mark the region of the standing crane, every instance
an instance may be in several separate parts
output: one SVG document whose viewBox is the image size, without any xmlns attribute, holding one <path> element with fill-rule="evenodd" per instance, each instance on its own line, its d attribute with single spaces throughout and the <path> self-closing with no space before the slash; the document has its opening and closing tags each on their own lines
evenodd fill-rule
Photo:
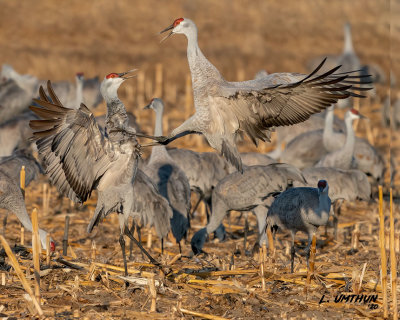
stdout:
<svg viewBox="0 0 400 320">
<path fill-rule="evenodd" d="M 55 94 L 49 80 L 47 86 L 51 101 L 46 95 L 42 86 L 39 91 L 40 99 L 33 99 L 39 106 L 31 106 L 30 109 L 43 119 L 30 121 L 40 158 L 45 167 L 45 171 L 51 183 L 57 187 L 58 191 L 68 197 L 75 202 L 82 203 L 86 201 L 95 188 L 98 192 L 98 199 L 95 212 L 96 216 L 106 215 L 111 211 L 117 212 L 119 217 L 120 235 L 119 241 L 121 246 L 126 275 L 127 271 L 124 234 L 134 241 L 153 264 L 159 265 L 133 236 L 127 226 L 130 212 L 126 212 L 125 202 L 130 202 L 133 195 L 130 187 L 135 179 L 141 147 L 136 139 L 137 136 L 148 136 L 139 134 L 129 127 L 125 108 L 117 93 L 118 88 L 125 80 L 134 77 L 127 72 L 107 74 L 101 85 L 101 92 L 107 104 L 106 135 L 102 134 L 97 125 L 94 116 L 83 103 L 76 109 L 65 108 Z"/>
<path fill-rule="evenodd" d="M 211 218 L 206 227 L 200 230 L 192 237 L 191 242 L 192 249 L 195 254 L 201 253 L 205 242 L 208 236 L 218 228 L 229 211 L 233 210 L 240 211 L 254 211 L 257 217 L 258 224 L 260 235 L 265 227 L 265 220 L 267 211 L 266 207 L 269 197 L 276 193 L 284 190 L 295 180 L 305 181 L 300 171 L 296 168 L 290 165 L 284 164 L 272 164 L 265 166 L 253 166 L 245 167 L 243 174 L 237 171 L 227 176 L 218 183 L 213 192 L 212 199 L 212 213 Z"/>
<path fill-rule="evenodd" d="M 174 161 L 169 154 L 165 146 L 160 145 L 153 147 L 149 161 L 144 171 L 152 180 L 156 184 L 161 195 L 167 199 L 173 211 L 173 216 L 171 220 L 171 226 L 172 232 L 179 246 L 180 253 L 182 252 L 180 243 L 182 238 L 186 237 L 190 224 L 189 217 L 191 205 L 190 198 L 190 184 L 184 172 Z M 153 109 L 156 115 L 155 128 L 155 136 L 162 136 L 162 121 L 164 106 L 161 99 L 155 98 L 144 109 Z"/>
<path fill-rule="evenodd" d="M 257 146 L 258 140 L 270 141 L 271 127 L 290 125 L 305 121 L 313 114 L 321 111 L 333 103 L 351 96 L 361 97 L 352 90 L 361 90 L 352 84 L 361 84 L 359 75 L 353 75 L 353 72 L 335 73 L 341 66 L 336 67 L 321 75 L 316 75 L 324 63 L 324 61 L 309 75 L 294 73 L 281 73 L 271 74 L 258 79 L 242 82 L 229 82 L 224 79 L 214 65 L 209 62 L 200 50 L 197 41 L 197 27 L 192 20 L 185 18 L 179 18 L 174 21 L 172 25 L 160 32 L 171 31 L 166 38 L 174 34 L 184 34 L 188 40 L 187 55 L 192 78 L 194 101 L 196 112 L 168 136 L 159 140 L 163 143 L 168 143 L 184 135 L 191 133 L 202 133 L 212 147 L 221 153 L 238 171 L 242 171 L 242 163 L 236 144 L 237 135 L 244 131 Z"/>
<path fill-rule="evenodd" d="M 345 170 L 329 167 L 310 167 L 312 168 L 307 168 L 302 171 L 307 183 L 296 181 L 292 184 L 296 187 L 301 187 L 305 186 L 310 187 L 316 185 L 320 179 L 329 181 L 329 195 L 333 205 L 333 212 L 334 236 L 337 237 L 337 224 L 343 202 L 343 200 L 350 201 L 360 200 L 363 201 L 370 201 L 371 197 L 371 185 L 366 174 L 359 170 L 351 169 L 353 170 Z"/>
<path fill-rule="evenodd" d="M 328 184 L 326 180 L 319 180 L 316 188 L 305 187 L 291 188 L 279 194 L 268 210 L 266 221 L 266 228 L 270 228 L 275 233 L 278 228 L 286 229 L 290 230 L 292 238 L 291 245 L 291 271 L 293 274 L 294 268 L 294 263 L 295 251 L 294 242 L 296 231 L 302 231 L 308 234 L 308 244 L 306 249 L 307 255 L 307 265 L 309 257 L 312 238 L 316 232 L 318 227 L 327 224 L 330 215 L 331 201 L 328 194 L 329 188 Z M 267 239 L 264 235 L 263 239 Z"/>
<path fill-rule="evenodd" d="M 353 121 L 360 118 L 366 118 L 355 109 L 351 109 L 346 112 L 345 118 L 346 130 L 347 131 L 346 140 L 343 146 L 338 150 L 329 153 L 322 157 L 316 165 L 316 167 L 333 167 L 347 170 L 351 168 L 354 162 L 354 158 L 353 156 L 354 152 L 355 140 L 355 134 L 352 125 Z"/>
</svg>

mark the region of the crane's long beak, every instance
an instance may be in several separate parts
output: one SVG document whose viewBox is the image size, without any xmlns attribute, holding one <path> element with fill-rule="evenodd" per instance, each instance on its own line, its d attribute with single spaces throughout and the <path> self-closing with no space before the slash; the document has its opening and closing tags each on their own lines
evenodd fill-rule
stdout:
<svg viewBox="0 0 400 320">
<path fill-rule="evenodd" d="M 161 34 L 165 32 L 173 29 L 174 27 L 172 23 L 171 25 L 160 32 L 159 34 Z M 168 35 L 163 38 L 160 42 L 161 43 L 168 39 L 169 37 L 173 35 L 173 31 L 171 31 Z"/>
<path fill-rule="evenodd" d="M 125 80 L 130 79 L 128 78 L 132 78 L 136 76 L 136 74 L 124 77 L 127 74 L 137 71 L 139 69 L 133 69 L 126 72 L 120 73 L 118 73 L 118 76 Z"/>
<path fill-rule="evenodd" d="M 146 105 L 143 109 L 144 110 L 150 109 L 150 105 L 152 104 L 150 104 Z"/>
</svg>

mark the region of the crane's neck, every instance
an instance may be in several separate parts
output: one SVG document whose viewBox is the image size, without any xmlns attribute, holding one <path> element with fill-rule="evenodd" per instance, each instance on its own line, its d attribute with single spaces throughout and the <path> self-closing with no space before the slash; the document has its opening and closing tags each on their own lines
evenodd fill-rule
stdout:
<svg viewBox="0 0 400 320">
<path fill-rule="evenodd" d="M 353 119 L 349 117 L 348 116 L 345 120 L 346 130 L 347 132 L 346 139 L 345 143 L 343 147 L 344 154 L 349 154 L 353 155 L 354 148 L 355 142 L 355 136 L 352 124 L 353 123 Z"/>
<path fill-rule="evenodd" d="M 334 111 L 334 107 L 332 106 L 328 108 L 327 109 L 325 119 L 325 124 L 323 134 L 323 139 L 324 145 L 327 145 L 326 142 L 333 134 L 333 127 Z"/>
<path fill-rule="evenodd" d="M 27 75 L 21 75 L 15 72 L 13 72 L 12 78 L 20 88 L 29 93 L 37 93 L 37 86 L 39 82 L 37 78 L 33 76 Z"/>
<path fill-rule="evenodd" d="M 344 48 L 343 52 L 346 53 L 354 52 L 354 50 L 352 40 L 351 29 L 350 25 L 346 24 L 344 28 L 344 40 L 345 40 L 344 44 Z"/>
<path fill-rule="evenodd" d="M 160 160 L 172 159 L 169 155 L 165 146 L 164 145 L 161 145 L 157 146 L 153 146 L 149 162 L 150 163 Z M 154 109 L 156 115 L 155 120 L 155 126 L 154 135 L 157 136 L 162 136 L 163 132 L 163 127 L 162 123 L 163 117 L 163 106 L 160 105 L 155 108 Z"/>
<path fill-rule="evenodd" d="M 324 225 L 328 222 L 330 211 L 331 205 L 331 201 L 328 195 L 328 188 L 327 190 L 320 192 L 318 190 L 319 194 L 319 206 L 317 210 L 317 214 L 313 219 L 312 223 L 315 225 Z"/>
<path fill-rule="evenodd" d="M 200 49 L 198 45 L 197 29 L 195 26 L 191 26 L 185 34 L 188 40 L 187 53 L 188 61 L 191 73 L 193 87 L 194 89 L 204 81 L 208 79 L 219 80 L 223 80 L 222 76 L 216 68 L 204 55 Z"/>
<path fill-rule="evenodd" d="M 79 109 L 80 104 L 83 103 L 83 80 L 81 79 L 77 79 L 76 82 L 76 104 Z"/>
</svg>

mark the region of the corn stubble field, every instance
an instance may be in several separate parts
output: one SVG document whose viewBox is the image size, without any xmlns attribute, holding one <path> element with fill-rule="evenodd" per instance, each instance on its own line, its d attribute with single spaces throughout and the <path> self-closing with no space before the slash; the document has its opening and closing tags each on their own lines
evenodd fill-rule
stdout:
<svg viewBox="0 0 400 320">
<path fill-rule="evenodd" d="M 153 236 L 148 242 L 148 229 L 142 231 L 143 244 L 150 245 L 149 252 L 171 271 L 166 277 L 148 262 L 134 245 L 133 258 L 129 263 L 129 286 L 125 286 L 121 251 L 118 241 L 119 231 L 117 215 L 111 215 L 90 234 L 86 234 L 86 228 L 96 204 L 96 194 L 80 208 L 59 197 L 57 192 L 43 177 L 26 188 L 26 203 L 29 212 L 38 207 L 39 226 L 49 232 L 58 245 L 47 269 L 45 254 L 41 258 L 42 267 L 40 283 L 41 307 L 45 317 L 59 319 L 144 319 L 199 318 L 218 319 L 313 318 L 350 318 L 383 317 L 383 293 L 380 277 L 379 219 L 377 198 L 371 203 L 347 202 L 339 218 L 338 240 L 334 240 L 332 228 L 325 236 L 322 227 L 318 234 L 314 274 L 308 282 L 305 257 L 297 253 L 294 274 L 290 274 L 290 234 L 277 233 L 274 252 L 269 251 L 263 262 L 264 281 L 261 276 L 259 250 L 245 256 L 245 249 L 250 251 L 257 240 L 256 219 L 250 215 L 251 234 L 246 249 L 243 245 L 244 221 L 237 212 L 232 212 L 230 225 L 225 221 L 229 239 L 221 243 L 212 239 L 204 246 L 208 255 L 190 257 L 190 242 L 183 244 L 183 256 L 176 260 L 179 248 L 171 239 L 167 240 L 163 256 L 160 250 L 160 240 Z M 128 110 L 134 112 L 143 131 L 152 134 L 154 119 L 151 112 L 141 110 L 153 96 L 161 96 L 166 102 L 164 134 L 173 129 L 192 113 L 193 108 L 186 54 L 186 41 L 183 36 L 175 36 L 160 45 L 156 33 L 181 16 L 193 19 L 199 28 L 199 44 L 205 54 L 228 80 L 251 79 L 258 70 L 306 72 L 306 60 L 327 53 L 336 54 L 342 51 L 342 26 L 347 20 L 352 23 L 355 48 L 361 60 L 378 64 L 386 71 L 400 62 L 400 52 L 396 46 L 400 39 L 398 21 L 393 24 L 389 38 L 389 21 L 399 20 L 399 2 L 379 1 L 251 1 L 114 1 L 59 2 L 51 1 L 21 2 L 0 0 L 0 63 L 10 63 L 19 73 L 29 73 L 43 79 L 72 80 L 75 72 L 83 71 L 87 77 L 139 68 L 138 77 L 123 84 L 119 93 Z M 14 270 L 1 270 L 0 303 L 0 318 L 9 319 L 31 318 L 36 311 Z M 382 127 L 380 115 L 382 100 L 361 102 L 360 109 L 370 120 L 374 145 L 388 156 L 389 148 L 400 164 L 400 133 Z M 340 293 L 378 295 L 378 308 L 373 310 L 363 303 L 335 303 L 333 298 Z M 22 247 L 16 256 L 30 287 L 34 287 L 32 252 Z M 198 151 L 212 151 L 201 136 L 188 136 L 173 143 L 172 147 L 182 147 Z M 21 242 L 20 226 L 16 218 L 10 215 L 5 237 L 12 248 Z M 246 138 L 240 145 L 240 151 L 268 152 L 274 148 L 275 135 L 272 144 L 264 143 L 257 150 Z M 207 223 L 201 206 L 191 226 L 188 239 Z M 70 217 L 68 254 L 62 258 L 62 243 L 66 215 Z M 395 225 L 396 254 L 398 259 L 400 224 Z M 357 136 L 366 137 L 366 125 L 360 121 Z M 303 249 L 306 244 L 306 235 L 300 235 L 297 242 Z M 400 183 L 395 178 L 393 191 L 399 195 Z M 388 86 L 378 87 L 378 94 L 383 98 Z M 389 216 L 389 202 L 384 200 L 384 215 Z M 106 112 L 104 103 L 93 112 L 99 114 Z M 31 234 L 25 233 L 25 242 L 29 247 Z M 391 306 L 390 281 L 389 276 L 388 302 Z M 395 218 L 399 221 L 399 210 L 395 205 Z M 329 302 L 319 303 L 323 294 Z M 394 68 L 395 76 L 400 80 L 400 72 Z M 387 173 L 384 189 L 390 184 Z M 387 218 L 385 230 L 390 226 Z M 11 264 L 6 257 L 5 266 Z"/>
</svg>

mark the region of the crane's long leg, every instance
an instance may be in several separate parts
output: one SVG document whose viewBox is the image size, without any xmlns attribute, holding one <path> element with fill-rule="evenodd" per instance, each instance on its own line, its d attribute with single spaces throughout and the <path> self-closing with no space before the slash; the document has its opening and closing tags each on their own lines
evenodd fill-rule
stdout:
<svg viewBox="0 0 400 320">
<path fill-rule="evenodd" d="M 141 226 L 140 228 L 139 224 L 136 224 L 136 231 L 138 235 L 138 239 L 139 243 L 142 243 L 141 236 Z M 144 260 L 144 255 L 142 251 L 142 257 Z"/>
<path fill-rule="evenodd" d="M 294 265 L 295 251 L 294 242 L 295 238 L 295 234 L 292 230 L 291 232 L 292 237 L 291 246 L 291 273 L 295 272 L 294 271 Z"/>
<path fill-rule="evenodd" d="M 129 252 L 130 250 L 129 260 L 133 260 L 133 242 L 131 239 L 130 241 Z M 132 222 L 132 226 L 131 224 L 130 232 L 132 232 L 134 230 L 135 226 L 135 222 L 133 220 Z"/>
<path fill-rule="evenodd" d="M 313 233 L 309 233 L 308 236 L 308 243 L 306 249 L 306 254 L 307 268 L 309 268 L 309 260 L 311 248 L 312 239 L 313 235 Z"/>
<path fill-rule="evenodd" d="M 190 215 L 192 218 L 194 214 L 197 209 L 197 207 L 198 207 L 200 203 L 203 199 L 204 198 L 202 194 L 200 192 L 199 197 L 199 198 L 192 211 Z"/>
<path fill-rule="evenodd" d="M 248 219 L 248 213 L 245 213 L 245 221 L 244 238 L 244 254 L 246 254 L 247 239 L 248 235 L 249 228 Z"/>
<path fill-rule="evenodd" d="M 125 225 L 124 231 L 125 235 L 127 235 L 140 249 L 149 259 L 151 263 L 159 267 L 161 267 L 161 264 L 158 262 L 146 251 L 138 240 L 136 240 L 128 228 Z"/>
<path fill-rule="evenodd" d="M 122 250 L 122 254 L 123 258 L 125 272 L 125 276 L 128 276 L 127 264 L 125 248 L 125 242 L 123 234 L 120 234 L 119 242 Z"/>
<path fill-rule="evenodd" d="M 338 217 L 341 213 L 341 207 L 343 203 L 343 199 L 339 199 L 335 201 L 333 205 L 333 209 L 334 213 L 333 217 L 334 233 L 334 238 L 337 240 L 338 219 Z"/>
</svg>

